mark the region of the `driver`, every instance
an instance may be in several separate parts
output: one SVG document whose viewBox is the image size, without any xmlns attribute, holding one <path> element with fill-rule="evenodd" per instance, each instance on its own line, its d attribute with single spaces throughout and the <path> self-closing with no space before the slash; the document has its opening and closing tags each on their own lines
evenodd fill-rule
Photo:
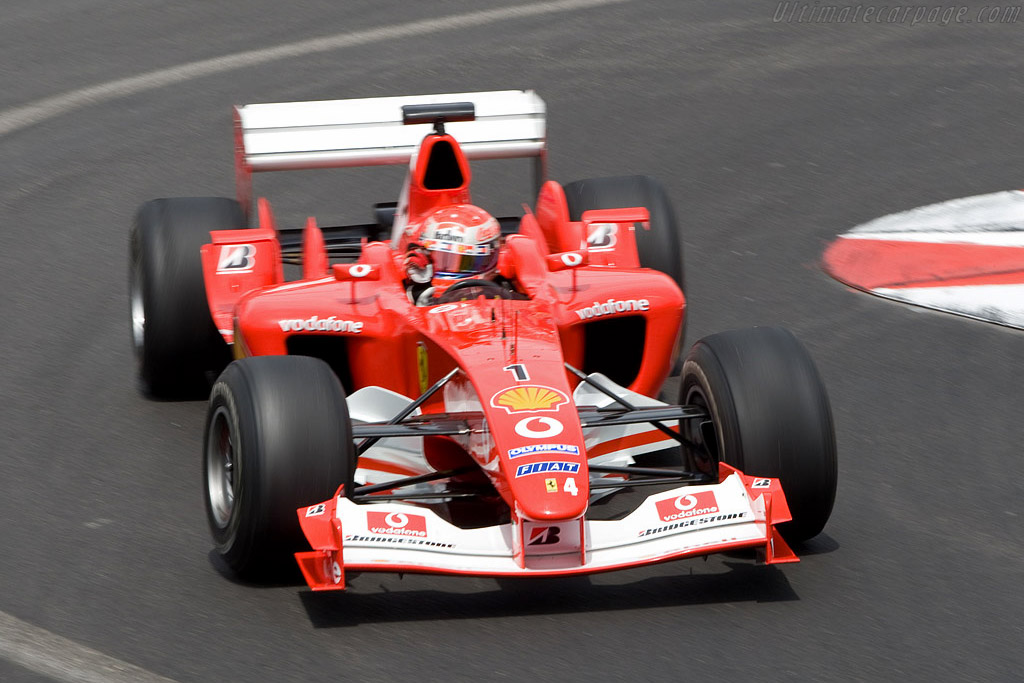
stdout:
<svg viewBox="0 0 1024 683">
<path fill-rule="evenodd" d="M 410 284 L 408 290 L 410 298 L 416 305 L 428 305 L 433 302 L 434 280 L 493 279 L 497 268 L 501 235 L 499 222 L 483 209 L 469 204 L 457 204 L 438 209 L 426 217 L 420 229 L 407 246 L 405 268 Z"/>
</svg>

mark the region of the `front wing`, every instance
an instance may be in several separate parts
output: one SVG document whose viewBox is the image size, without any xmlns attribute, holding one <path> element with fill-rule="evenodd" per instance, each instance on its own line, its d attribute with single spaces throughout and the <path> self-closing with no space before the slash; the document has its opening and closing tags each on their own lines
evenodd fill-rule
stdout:
<svg viewBox="0 0 1024 683">
<path fill-rule="evenodd" d="M 486 576 L 558 576 L 601 572 L 744 548 L 762 549 L 766 564 L 800 561 L 777 532 L 776 525 L 792 519 L 778 480 L 749 477 L 724 465 L 725 475 L 717 485 L 681 487 L 651 495 L 631 513 L 615 521 L 581 519 L 556 522 L 535 522 L 514 518 L 511 523 L 465 530 L 444 520 L 430 509 L 403 503 L 356 504 L 340 493 L 329 501 L 298 510 L 299 521 L 314 550 L 295 554 L 306 581 L 314 591 L 344 589 L 346 570 L 431 573 Z"/>
</svg>

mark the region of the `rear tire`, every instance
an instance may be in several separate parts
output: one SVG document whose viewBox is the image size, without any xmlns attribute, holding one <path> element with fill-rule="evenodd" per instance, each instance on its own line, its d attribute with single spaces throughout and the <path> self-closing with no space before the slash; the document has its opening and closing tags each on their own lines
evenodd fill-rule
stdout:
<svg viewBox="0 0 1024 683">
<path fill-rule="evenodd" d="M 327 364 L 316 358 L 297 356 L 265 356 L 242 359 L 229 365 L 213 386 L 207 415 L 203 456 L 205 501 L 208 520 L 216 551 L 232 571 L 243 580 L 271 580 L 295 573 L 293 553 L 308 547 L 296 516 L 296 509 L 328 500 L 342 483 L 351 492 L 356 459 L 345 395 L 340 383 Z"/>
<path fill-rule="evenodd" d="M 564 186 L 570 221 L 580 221 L 585 210 L 645 207 L 650 213 L 649 230 L 638 229 L 634 232 L 640 265 L 664 273 L 673 279 L 681 291 L 685 291 L 682 237 L 671 201 L 660 183 L 652 177 L 639 175 L 597 178 L 576 181 Z M 620 345 L 631 345 L 631 339 L 616 335 L 607 335 L 607 344 L 615 349 L 614 353 L 621 353 Z M 686 317 L 684 317 L 673 353 L 674 359 L 679 357 L 685 335 Z M 584 367 L 586 371 L 599 370 L 608 374 L 616 374 L 622 366 L 616 363 L 608 367 L 602 363 L 595 367 Z M 671 375 L 678 374 L 678 364 L 672 368 Z M 617 375 L 624 378 L 630 373 L 626 370 Z"/>
<path fill-rule="evenodd" d="M 837 457 L 832 416 L 826 391 L 809 353 L 788 330 L 772 326 L 717 333 L 697 341 L 684 361 L 680 386 L 679 404 L 704 406 L 710 413 L 715 429 L 715 445 L 720 459 L 749 475 L 779 478 L 794 520 L 778 526 L 786 541 L 797 544 L 821 533 L 833 509 L 837 483 Z"/>
<path fill-rule="evenodd" d="M 684 286 L 683 252 L 681 236 L 671 202 L 660 183 L 649 176 L 624 176 L 589 179 L 572 182 L 564 187 L 570 220 L 579 221 L 585 210 L 644 207 L 650 212 L 650 230 L 635 230 L 639 258 L 641 266 L 654 269 L 669 275 L 682 290 Z"/>
<path fill-rule="evenodd" d="M 156 398 L 205 398 L 209 388 L 207 372 L 219 373 L 230 360 L 229 348 L 215 327 L 208 306 L 200 253 L 201 246 L 210 242 L 210 231 L 245 228 L 246 220 L 238 201 L 213 197 L 154 199 L 142 205 L 136 215 L 130 238 L 129 286 L 133 344 L 138 365 L 138 374 L 145 392 Z"/>
</svg>

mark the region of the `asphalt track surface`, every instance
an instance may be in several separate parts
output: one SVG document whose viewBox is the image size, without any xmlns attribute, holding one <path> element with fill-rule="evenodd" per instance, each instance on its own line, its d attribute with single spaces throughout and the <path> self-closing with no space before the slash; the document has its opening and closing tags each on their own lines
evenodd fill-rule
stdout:
<svg viewBox="0 0 1024 683">
<path fill-rule="evenodd" d="M 1018 680 L 1024 661 L 1024 541 L 1021 452 L 1024 337 L 1019 331 L 907 307 L 848 290 L 821 273 L 818 258 L 831 237 L 877 216 L 943 200 L 1024 186 L 1021 123 L 1024 19 L 1015 24 L 799 24 L 773 21 L 775 3 L 642 0 L 519 16 L 497 1 L 195 2 L 68 0 L 6 0 L 0 24 L 0 255 L 0 678 L 6 681 L 87 680 L 625 680 Z M 690 313 L 688 342 L 715 331 L 758 324 L 786 324 L 812 349 L 831 395 L 840 454 L 840 487 L 827 532 L 800 549 L 802 564 L 773 569 L 721 556 L 566 581 L 535 582 L 363 574 L 342 595 L 314 596 L 298 584 L 256 588 L 227 580 L 212 561 L 201 497 L 199 451 L 204 403 L 152 403 L 137 392 L 128 335 L 126 259 L 128 226 L 137 204 L 159 195 L 232 195 L 231 103 L 534 87 L 549 103 L 550 175 L 561 180 L 644 172 L 660 178 L 674 199 L 684 230 Z M 367 219 L 370 203 L 395 197 L 400 172 L 297 173 L 257 179 L 287 222 L 312 209 L 323 221 Z M 242 59 L 223 71 L 194 69 L 156 87 L 117 87 L 62 101 L 67 92 L 206 60 L 319 37 L 361 33 L 364 41 L 286 57 Z M 528 196 L 501 190 L 527 169 L 496 170 L 478 198 L 508 212 Z M 434 18 L 499 9 L 489 20 L 455 28 Z M 419 32 L 370 31 L 422 19 Z"/>
</svg>

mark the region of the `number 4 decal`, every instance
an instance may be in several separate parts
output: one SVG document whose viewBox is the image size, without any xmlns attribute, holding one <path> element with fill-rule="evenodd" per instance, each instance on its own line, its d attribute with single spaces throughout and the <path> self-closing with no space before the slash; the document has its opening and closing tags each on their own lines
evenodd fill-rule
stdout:
<svg viewBox="0 0 1024 683">
<path fill-rule="evenodd" d="M 578 490 L 575 478 L 569 477 L 571 478 L 567 478 L 562 491 L 569 493 L 574 497 L 578 495 Z"/>
<path fill-rule="evenodd" d="M 503 368 L 504 371 L 509 371 L 513 373 L 515 380 L 520 382 L 525 381 L 529 381 L 530 377 L 524 365 L 522 364 L 513 364 Z"/>
</svg>

